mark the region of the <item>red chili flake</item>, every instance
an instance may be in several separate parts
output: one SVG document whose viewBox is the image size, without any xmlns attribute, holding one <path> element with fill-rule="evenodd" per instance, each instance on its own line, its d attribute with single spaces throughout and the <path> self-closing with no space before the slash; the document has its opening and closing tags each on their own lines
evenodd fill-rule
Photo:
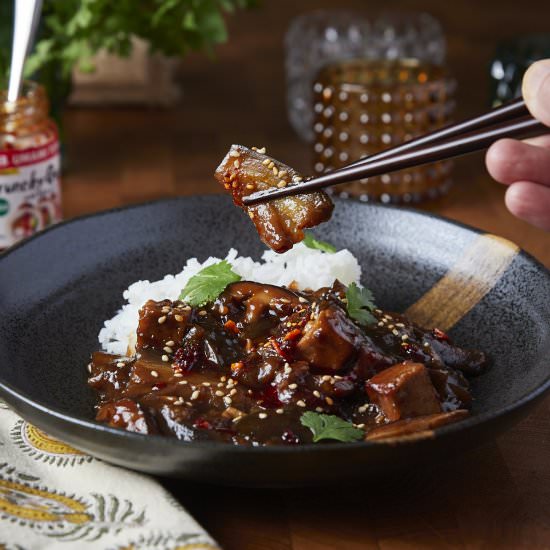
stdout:
<svg viewBox="0 0 550 550">
<path fill-rule="evenodd" d="M 447 334 L 441 330 L 437 328 L 434 328 L 432 332 L 435 337 L 440 340 L 447 341 L 449 340 L 449 338 Z"/>
<path fill-rule="evenodd" d="M 284 337 L 285 342 L 286 341 L 293 341 L 300 337 L 302 333 L 302 331 L 301 330 L 296 328 L 287 333 Z"/>
<path fill-rule="evenodd" d="M 229 319 L 224 324 L 224 328 L 231 332 L 235 333 L 233 334 L 238 334 L 239 332 L 239 330 L 236 324 L 233 320 Z"/>
<path fill-rule="evenodd" d="M 280 345 L 277 341 L 273 339 L 274 340 L 270 340 L 271 345 L 272 345 L 276 352 L 283 357 L 285 357 L 285 355 Z"/>
<path fill-rule="evenodd" d="M 230 370 L 235 372 L 238 371 L 243 368 L 244 368 L 244 363 L 241 361 L 237 362 L 235 362 L 231 364 L 230 368 L 232 369 Z"/>
<path fill-rule="evenodd" d="M 200 417 L 195 420 L 194 425 L 195 428 L 208 430 L 212 428 L 211 424 L 205 419 L 201 417 Z"/>
<path fill-rule="evenodd" d="M 152 390 L 157 390 L 162 389 L 167 386 L 167 384 L 162 382 L 160 382 L 152 386 Z"/>
</svg>

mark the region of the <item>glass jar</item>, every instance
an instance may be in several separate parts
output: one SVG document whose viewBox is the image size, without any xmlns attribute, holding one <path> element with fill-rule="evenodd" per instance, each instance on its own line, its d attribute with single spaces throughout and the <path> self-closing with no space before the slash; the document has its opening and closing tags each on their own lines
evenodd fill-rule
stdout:
<svg viewBox="0 0 550 550">
<path fill-rule="evenodd" d="M 59 144 L 57 127 L 49 115 L 49 103 L 44 87 L 32 82 L 25 82 L 22 88 L 20 97 L 14 102 L 7 102 L 7 90 L 0 91 L 0 251 L 62 219 L 61 204 Z"/>
<path fill-rule="evenodd" d="M 331 64 L 320 71 L 313 85 L 314 103 L 314 171 L 316 175 L 339 168 L 352 162 L 436 129 L 449 123 L 454 107 L 453 95 L 455 84 L 444 68 L 414 59 L 386 60 L 354 59 Z M 388 203 L 411 203 L 433 198 L 445 193 L 451 185 L 450 160 L 403 170 L 336 186 L 331 190 L 341 197 Z"/>
</svg>

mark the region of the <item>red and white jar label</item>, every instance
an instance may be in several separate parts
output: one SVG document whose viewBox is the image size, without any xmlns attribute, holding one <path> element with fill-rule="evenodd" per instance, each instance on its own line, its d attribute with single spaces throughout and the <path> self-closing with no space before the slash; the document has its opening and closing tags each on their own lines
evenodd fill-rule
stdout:
<svg viewBox="0 0 550 550">
<path fill-rule="evenodd" d="M 40 146 L 26 149 L 0 150 L 0 249 L 7 248 L 23 238 L 28 237 L 62 219 L 60 177 L 60 160 L 58 139 L 56 138 L 48 143 Z"/>
</svg>

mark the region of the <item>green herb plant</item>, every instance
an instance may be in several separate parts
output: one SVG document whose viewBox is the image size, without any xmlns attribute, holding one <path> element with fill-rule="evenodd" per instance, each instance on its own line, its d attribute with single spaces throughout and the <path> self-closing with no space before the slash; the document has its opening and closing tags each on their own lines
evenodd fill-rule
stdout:
<svg viewBox="0 0 550 550">
<path fill-rule="evenodd" d="M 216 299 L 230 283 L 240 281 L 241 277 L 232 270 L 232 266 L 225 260 L 205 268 L 189 279 L 186 285 L 180 294 L 179 299 L 187 303 L 192 306 L 198 307 Z"/>
<path fill-rule="evenodd" d="M 167 56 L 183 56 L 192 51 L 205 51 L 211 55 L 215 45 L 225 42 L 227 38 L 225 15 L 234 13 L 236 9 L 248 8 L 256 4 L 255 0 L 44 0 L 39 34 L 35 49 L 27 61 L 26 68 L 27 76 L 39 71 L 51 72 L 54 65 L 59 78 L 68 79 L 75 64 L 82 71 L 88 72 L 94 70 L 92 58 L 100 49 L 124 57 L 131 54 L 133 36 L 146 40 L 152 52 L 158 51 Z M 4 0 L 0 9 L 0 71 L 4 81 L 7 75 L 10 46 L 12 32 L 13 8 L 11 0 Z"/>
</svg>

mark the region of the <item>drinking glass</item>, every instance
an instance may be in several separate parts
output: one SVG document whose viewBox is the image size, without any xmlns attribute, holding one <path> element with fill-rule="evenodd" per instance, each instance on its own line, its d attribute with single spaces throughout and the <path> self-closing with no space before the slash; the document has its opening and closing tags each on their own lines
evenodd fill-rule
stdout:
<svg viewBox="0 0 550 550">
<path fill-rule="evenodd" d="M 335 169 L 442 126 L 449 123 L 454 107 L 453 98 L 455 83 L 442 67 L 415 59 L 377 60 L 358 58 L 333 63 L 320 70 L 313 84 L 314 136 L 314 170 L 317 175 Z M 342 197 L 356 198 L 362 201 L 377 201 L 385 203 L 410 203 L 436 197 L 446 192 L 451 184 L 449 160 L 335 186 L 331 191 Z"/>
<path fill-rule="evenodd" d="M 425 13 L 405 13 L 391 12 L 383 14 L 377 18 L 370 18 L 365 15 L 348 11 L 333 10 L 331 11 L 317 11 L 296 17 L 291 23 L 285 38 L 286 57 L 285 61 L 287 86 L 287 105 L 289 120 L 299 136 L 306 141 L 314 141 L 313 118 L 312 86 L 315 76 L 321 68 L 328 64 L 345 59 L 362 57 L 368 59 L 389 60 L 413 58 L 433 64 L 440 65 L 444 63 L 446 46 L 440 23 L 430 15 Z"/>
</svg>

